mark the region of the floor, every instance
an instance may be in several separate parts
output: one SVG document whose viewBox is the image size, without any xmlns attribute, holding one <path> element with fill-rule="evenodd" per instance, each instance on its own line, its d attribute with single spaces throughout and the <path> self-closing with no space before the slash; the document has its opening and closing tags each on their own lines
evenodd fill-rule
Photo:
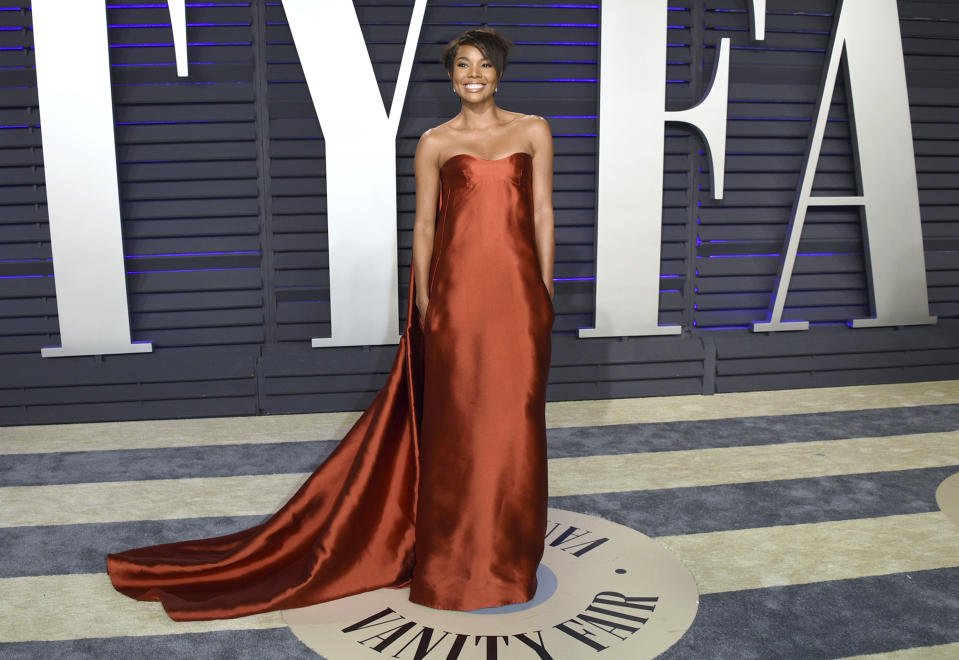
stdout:
<svg viewBox="0 0 959 660">
<path fill-rule="evenodd" d="M 702 597 L 693 627 L 663 658 L 959 658 L 959 528 L 937 504 L 936 488 L 959 471 L 959 380 L 924 383 L 697 396 L 549 403 L 550 506 L 604 518 L 642 531 L 674 551 L 692 572 Z M 156 604 L 134 602 L 114 592 L 104 572 L 104 554 L 135 546 L 228 533 L 254 524 L 279 506 L 348 429 L 359 413 L 0 428 L 0 658 L 317 658 L 274 613 L 223 622 L 173 623 Z"/>
</svg>

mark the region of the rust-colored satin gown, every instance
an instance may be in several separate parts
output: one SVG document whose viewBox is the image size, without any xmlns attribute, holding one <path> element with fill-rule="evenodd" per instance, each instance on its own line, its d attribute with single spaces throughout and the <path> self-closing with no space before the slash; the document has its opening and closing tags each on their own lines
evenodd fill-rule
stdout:
<svg viewBox="0 0 959 660">
<path fill-rule="evenodd" d="M 464 154 L 453 156 L 443 164 L 429 285 L 430 301 L 422 327 L 415 304 L 415 278 L 411 268 L 407 324 L 385 386 L 334 450 L 281 509 L 260 525 L 227 536 L 144 547 L 108 555 L 108 571 L 116 589 L 132 598 L 160 602 L 175 621 L 231 618 L 274 610 L 301 607 L 383 587 L 410 587 L 410 601 L 438 609 L 467 610 L 528 601 L 535 593 L 537 568 L 543 554 L 547 503 L 545 403 L 554 309 L 541 277 L 534 239 L 530 154 L 518 152 L 495 161 Z"/>
</svg>

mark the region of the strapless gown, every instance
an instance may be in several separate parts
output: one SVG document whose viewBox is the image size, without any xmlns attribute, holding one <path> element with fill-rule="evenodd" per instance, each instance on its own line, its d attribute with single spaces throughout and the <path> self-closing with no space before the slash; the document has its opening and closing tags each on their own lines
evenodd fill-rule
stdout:
<svg viewBox="0 0 959 660">
<path fill-rule="evenodd" d="M 547 501 L 545 402 L 554 309 L 540 272 L 534 238 L 531 155 L 519 152 L 494 161 L 462 153 L 443 163 L 428 287 L 430 302 L 422 325 L 416 307 L 415 273 L 411 267 L 406 326 L 385 385 L 334 450 L 281 509 L 256 527 L 221 537 L 156 545 L 107 555 L 108 573 L 117 590 L 135 599 L 160 602 L 174 620 L 220 619 L 301 607 L 383 587 L 410 587 L 409 600 L 438 609 L 467 610 L 527 601 L 536 593 L 536 571 L 544 549 Z"/>
</svg>

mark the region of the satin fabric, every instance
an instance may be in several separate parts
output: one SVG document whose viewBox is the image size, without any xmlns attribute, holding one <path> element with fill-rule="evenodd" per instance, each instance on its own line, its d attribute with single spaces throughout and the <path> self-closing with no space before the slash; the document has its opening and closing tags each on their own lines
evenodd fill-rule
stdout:
<svg viewBox="0 0 959 660">
<path fill-rule="evenodd" d="M 494 161 L 462 153 L 443 163 L 429 282 L 430 303 L 422 326 L 416 306 L 415 274 L 411 268 L 406 327 L 385 385 L 335 449 L 280 510 L 260 525 L 226 536 L 133 549 L 107 556 L 108 573 L 116 589 L 134 599 L 160 602 L 173 620 L 227 619 L 274 610 L 301 607 L 383 587 L 410 587 L 410 601 L 441 609 L 467 610 L 528 601 L 536 591 L 536 570 L 543 553 L 547 502 L 545 392 L 550 359 L 553 306 L 538 266 L 533 227 L 531 155 L 519 152 Z"/>
</svg>

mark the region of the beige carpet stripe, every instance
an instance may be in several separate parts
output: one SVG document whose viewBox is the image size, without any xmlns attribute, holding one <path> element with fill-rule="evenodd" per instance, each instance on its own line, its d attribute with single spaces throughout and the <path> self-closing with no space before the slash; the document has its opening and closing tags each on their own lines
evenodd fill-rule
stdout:
<svg viewBox="0 0 959 660">
<path fill-rule="evenodd" d="M 959 643 L 909 648 L 889 652 L 865 655 L 851 656 L 840 660 L 954 660 L 959 657 Z"/>
<path fill-rule="evenodd" d="M 717 532 L 658 538 L 676 553 L 694 575 L 701 594 L 764 588 L 959 566 L 959 530 L 940 512 Z"/>
<path fill-rule="evenodd" d="M 555 402 L 547 405 L 547 426 L 554 427 L 599 426 L 617 424 L 707 420 L 711 419 L 851 411 L 878 408 L 891 408 L 959 403 L 959 380 L 903 384 L 799 389 L 762 392 L 727 393 L 723 394 L 624 399 Z"/>
<path fill-rule="evenodd" d="M 702 486 L 827 476 L 959 465 L 959 431 L 937 433 L 740 447 L 556 459 L 550 460 L 550 494 L 555 496 Z"/>
<path fill-rule="evenodd" d="M 856 410 L 959 403 L 959 380 L 918 383 L 718 394 L 645 398 L 552 402 L 547 404 L 547 426 L 551 428 L 720 419 L 724 418 L 850 411 Z M 26 426 L 0 428 L 0 454 L 37 453 L 287 442 L 341 439 L 359 416 L 358 412 L 270 416 Z"/>
<path fill-rule="evenodd" d="M 951 432 L 726 448 L 555 459 L 549 461 L 550 494 L 556 496 L 741 483 L 959 465 L 959 431 Z M 260 515 L 276 510 L 305 478 L 304 474 L 268 475 L 93 483 L 41 486 L 9 487 L 0 489 L 0 527 L 127 521 L 218 516 Z"/>
<path fill-rule="evenodd" d="M 168 635 L 230 630 L 250 630 L 286 627 L 277 612 L 228 620 L 195 622 L 174 622 L 167 617 L 159 604 L 138 602 L 120 594 L 114 590 L 107 575 L 103 573 L 10 578 L 0 579 L 0 642 L 46 641 L 127 636 Z"/>
<path fill-rule="evenodd" d="M 81 451 L 116 450 L 293 442 L 341 439 L 360 415 L 360 411 L 293 415 L 229 417 L 194 419 L 23 426 L 0 428 L 0 455 Z"/>
<path fill-rule="evenodd" d="M 801 525 L 761 528 L 660 538 L 689 566 L 703 594 L 938 568 L 959 565 L 959 532 L 939 513 L 930 513 Z M 207 631 L 272 628 L 284 625 L 274 613 L 234 620 L 181 624 L 167 620 L 157 603 L 139 603 L 115 593 L 105 573 L 0 579 L 0 641 L 38 641 L 136 635 L 178 634 Z"/>
<path fill-rule="evenodd" d="M 277 510 L 305 478 L 305 474 L 268 475 L 73 484 L 50 486 L 11 487 L 0 489 L 0 527 L 118 522 L 221 516 L 261 515 Z"/>
</svg>

